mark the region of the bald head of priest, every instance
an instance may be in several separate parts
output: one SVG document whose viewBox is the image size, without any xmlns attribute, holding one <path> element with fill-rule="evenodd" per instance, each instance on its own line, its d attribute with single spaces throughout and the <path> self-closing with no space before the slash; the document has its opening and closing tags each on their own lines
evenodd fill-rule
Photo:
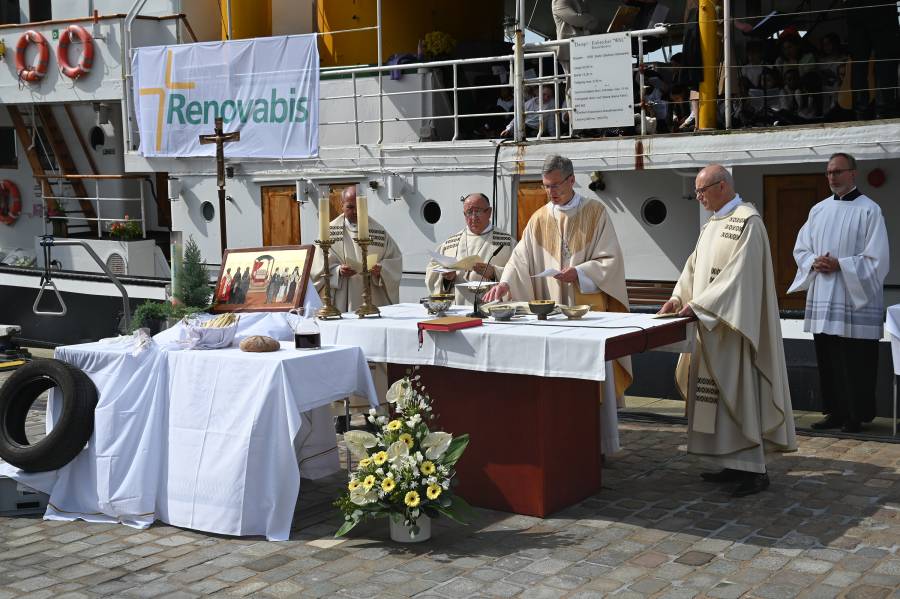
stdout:
<svg viewBox="0 0 900 599">
<path fill-rule="evenodd" d="M 342 200 L 342 212 L 346 220 L 353 224 L 357 224 L 357 191 L 355 185 L 350 185 L 344 189 L 341 196 Z"/>
<path fill-rule="evenodd" d="M 475 235 L 481 235 L 488 228 L 491 223 L 492 210 L 489 199 L 482 193 L 471 193 L 463 199 L 463 213 L 467 227 Z"/>
<path fill-rule="evenodd" d="M 714 164 L 701 170 L 698 174 L 695 181 L 695 192 L 697 200 L 707 210 L 714 213 L 718 211 L 736 197 L 734 182 L 732 175 L 722 165 Z"/>
</svg>

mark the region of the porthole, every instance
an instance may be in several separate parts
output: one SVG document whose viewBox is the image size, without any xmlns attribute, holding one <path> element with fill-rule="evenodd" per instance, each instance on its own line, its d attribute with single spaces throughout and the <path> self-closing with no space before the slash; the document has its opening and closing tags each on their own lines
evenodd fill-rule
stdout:
<svg viewBox="0 0 900 599">
<path fill-rule="evenodd" d="M 438 203 L 433 200 L 427 200 L 422 209 L 423 213 L 423 217 L 426 222 L 430 224 L 435 224 L 440 220 L 442 211 Z"/>
<path fill-rule="evenodd" d="M 665 203 L 654 197 L 646 199 L 642 207 L 641 214 L 645 223 L 652 225 L 659 225 L 664 222 L 667 216 L 667 209 Z"/>
<path fill-rule="evenodd" d="M 201 205 L 201 212 L 203 217 L 207 222 L 211 222 L 215 216 L 215 208 L 212 203 L 208 201 L 204 201 Z"/>
</svg>

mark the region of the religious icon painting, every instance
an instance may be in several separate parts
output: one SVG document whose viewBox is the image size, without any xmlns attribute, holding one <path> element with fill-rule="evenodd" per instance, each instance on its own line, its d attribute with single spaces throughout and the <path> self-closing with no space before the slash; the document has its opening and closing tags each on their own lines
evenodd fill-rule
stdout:
<svg viewBox="0 0 900 599">
<path fill-rule="evenodd" d="M 286 311 L 303 306 L 315 249 L 312 245 L 297 246 L 280 246 L 226 250 L 214 293 L 212 312 Z"/>
</svg>

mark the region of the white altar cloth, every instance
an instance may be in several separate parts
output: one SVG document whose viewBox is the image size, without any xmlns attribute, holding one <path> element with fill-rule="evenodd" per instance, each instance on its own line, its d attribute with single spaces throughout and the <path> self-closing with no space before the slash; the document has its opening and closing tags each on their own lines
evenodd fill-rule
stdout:
<svg viewBox="0 0 900 599">
<path fill-rule="evenodd" d="M 398 304 L 379 308 L 383 317 L 359 319 L 355 314 L 347 314 L 340 320 L 320 321 L 322 343 L 360 346 L 368 361 L 418 365 L 429 365 L 491 372 L 604 381 L 606 377 L 605 358 L 606 341 L 616 336 L 671 323 L 671 319 L 654 319 L 651 314 L 590 312 L 579 320 L 568 320 L 563 316 L 550 317 L 547 321 L 539 321 L 532 315 L 506 322 L 495 322 L 490 318 L 484 319 L 483 326 L 462 329 L 452 334 L 425 331 L 422 345 L 419 349 L 417 322 L 432 318 L 420 304 Z M 471 307 L 454 306 L 446 315 L 463 315 L 471 311 Z"/>
<path fill-rule="evenodd" d="M 283 343 L 280 352 L 248 353 L 235 348 L 205 351 L 167 351 L 157 344 L 133 357 L 131 345 L 91 343 L 57 348 L 55 356 L 85 370 L 99 390 L 94 433 L 86 449 L 58 472 L 28 474 L 3 463 L 0 472 L 50 496 L 49 519 L 119 522 L 143 528 L 157 519 L 178 526 L 229 535 L 264 535 L 271 540 L 287 540 L 300 487 L 300 474 L 311 479 L 339 470 L 334 431 L 328 405 L 352 393 L 368 397 L 374 406 L 378 403 L 366 360 L 358 347 L 326 347 L 312 351 L 296 351 L 291 343 Z"/>
</svg>

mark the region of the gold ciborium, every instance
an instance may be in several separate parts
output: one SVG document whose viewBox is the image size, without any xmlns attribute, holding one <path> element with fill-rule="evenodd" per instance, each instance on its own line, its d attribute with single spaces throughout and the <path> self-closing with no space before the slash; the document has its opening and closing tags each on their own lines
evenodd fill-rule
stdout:
<svg viewBox="0 0 900 599">
<path fill-rule="evenodd" d="M 362 295 L 363 302 L 354 312 L 359 318 L 363 318 L 367 316 L 373 316 L 380 317 L 380 311 L 375 305 L 371 303 L 371 273 L 368 267 L 368 255 L 367 248 L 371 241 L 370 239 L 365 239 L 353 238 L 361 250 L 362 256 L 362 273 L 364 284 Z"/>
<path fill-rule="evenodd" d="M 322 295 L 323 306 L 317 310 L 316 315 L 318 319 L 338 319 L 342 318 L 340 311 L 334 307 L 331 296 L 330 279 L 330 263 L 329 265 L 330 249 L 334 241 L 330 240 L 316 240 L 315 242 L 323 253 L 324 261 L 324 292 Z"/>
</svg>

